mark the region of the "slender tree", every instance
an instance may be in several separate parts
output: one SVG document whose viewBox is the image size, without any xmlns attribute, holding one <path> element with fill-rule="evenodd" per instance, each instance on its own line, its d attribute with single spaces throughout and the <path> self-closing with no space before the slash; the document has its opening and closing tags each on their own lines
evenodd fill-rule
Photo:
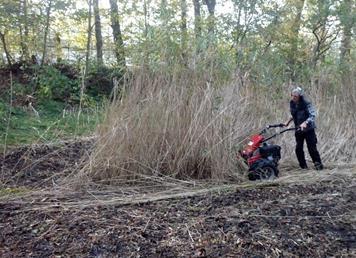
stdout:
<svg viewBox="0 0 356 258">
<path fill-rule="evenodd" d="M 56 31 L 54 39 L 55 47 L 56 60 L 57 62 L 61 62 L 62 60 L 62 50 L 61 39 L 61 35 L 58 31 L 57 33 Z"/>
<path fill-rule="evenodd" d="M 13 59 L 10 53 L 11 46 L 16 46 L 16 41 L 12 37 L 16 32 L 19 26 L 15 26 L 19 23 L 19 7 L 18 2 L 12 1 L 0 1 L 0 43 L 2 46 L 2 53 L 5 53 L 5 56 L 8 66 L 12 66 Z"/>
<path fill-rule="evenodd" d="M 174 54 L 171 50 L 171 43 L 172 43 L 170 35 L 171 35 L 170 18 L 171 20 L 170 12 L 167 0 L 162 0 L 160 1 L 159 14 L 160 27 L 159 29 L 160 33 L 158 43 L 161 43 L 160 51 L 161 61 L 167 64 L 170 64 L 172 60 L 172 54 Z"/>
<path fill-rule="evenodd" d="M 333 42 L 337 39 L 339 32 L 337 29 L 333 29 L 330 20 L 332 15 L 333 15 L 332 11 L 332 7 L 333 1 L 321 0 L 317 0 L 314 5 L 316 5 L 316 9 L 315 13 L 311 16 L 311 28 L 315 39 L 315 43 L 313 49 L 313 54 L 311 58 L 311 64 L 313 69 L 315 69 L 319 62 L 323 62 L 326 52 L 330 49 Z"/>
<path fill-rule="evenodd" d="M 94 0 L 93 3 L 94 10 L 95 26 L 95 31 L 96 47 L 96 51 L 97 63 L 100 65 L 104 64 L 103 63 L 103 42 L 101 28 L 101 23 L 99 7 L 99 0 Z"/>
<path fill-rule="evenodd" d="M 87 37 L 86 51 L 85 62 L 85 71 L 84 78 L 86 78 L 88 73 L 89 65 L 90 52 L 91 44 L 92 25 L 92 0 L 88 0 L 88 20 Z"/>
<path fill-rule="evenodd" d="M 52 6 L 53 0 L 49 0 L 48 3 L 46 10 L 46 22 L 44 35 L 43 46 L 42 56 L 41 65 L 42 66 L 44 65 L 47 53 L 47 41 L 50 25 L 50 19 L 52 8 Z"/>
<path fill-rule="evenodd" d="M 201 20 L 202 22 L 201 13 L 201 0 L 193 0 L 194 10 L 194 25 L 195 43 L 195 54 L 198 54 L 201 50 L 201 45 L 202 29 L 202 25 Z"/>
<path fill-rule="evenodd" d="M 295 16 L 292 21 L 289 41 L 290 47 L 287 58 L 287 62 L 289 67 L 290 79 L 292 82 L 296 81 L 296 67 L 298 54 L 299 36 L 299 32 L 301 27 L 302 21 L 302 14 L 305 2 L 305 0 L 295 0 L 292 4 L 295 10 Z"/>
<path fill-rule="evenodd" d="M 120 26 L 118 9 L 117 0 L 110 0 L 110 3 L 111 25 L 113 32 L 114 41 L 115 47 L 115 53 L 118 65 L 123 69 L 125 69 L 126 65 L 125 56 L 124 45 Z"/>
<path fill-rule="evenodd" d="M 21 22 L 19 27 L 20 29 L 21 41 L 20 43 L 22 51 L 22 56 L 25 60 L 29 60 L 29 56 L 28 43 L 29 38 L 28 19 L 28 1 L 26 0 L 22 0 L 20 3 L 22 11 L 22 17 Z M 23 22 L 23 26 L 22 24 Z"/>
<path fill-rule="evenodd" d="M 193 0 L 194 8 L 194 28 L 195 36 L 197 40 L 201 37 L 201 7 L 200 0 Z"/>
<path fill-rule="evenodd" d="M 204 0 L 204 2 L 207 6 L 209 14 L 208 21 L 208 34 L 209 38 L 214 38 L 215 22 L 215 12 L 216 0 Z"/>
<path fill-rule="evenodd" d="M 0 39 L 3 45 L 4 50 L 7 61 L 9 66 L 13 65 L 12 64 L 12 58 L 7 47 L 6 40 L 5 31 L 4 33 L 0 32 Z"/>
<path fill-rule="evenodd" d="M 232 46 L 235 50 L 235 60 L 236 64 L 240 65 L 244 52 L 244 43 L 247 35 L 250 31 L 256 24 L 258 20 L 256 16 L 256 7 L 259 1 L 255 0 L 245 1 L 233 0 L 234 8 L 235 19 L 235 23 L 232 35 L 233 37 L 233 46 Z"/>
<path fill-rule="evenodd" d="M 144 0 L 143 10 L 144 16 L 144 33 L 143 31 L 144 37 L 144 51 L 143 56 L 144 54 L 143 63 L 144 65 L 147 69 L 149 62 L 149 40 L 148 36 L 149 26 L 149 9 L 151 1 L 152 0 Z"/>
<path fill-rule="evenodd" d="M 341 4 L 340 10 L 340 14 L 339 14 L 342 30 L 342 38 L 340 48 L 340 63 L 342 67 L 342 69 L 344 69 L 350 61 L 351 53 L 352 31 L 352 29 L 356 21 L 356 13 L 355 2 L 351 0 L 343 0 Z"/>
<path fill-rule="evenodd" d="M 181 41 L 182 55 L 183 63 L 186 64 L 187 64 L 187 42 L 188 38 L 187 23 L 187 4 L 186 0 L 182 0 L 180 1 L 181 7 L 181 27 L 180 25 L 181 31 Z"/>
</svg>

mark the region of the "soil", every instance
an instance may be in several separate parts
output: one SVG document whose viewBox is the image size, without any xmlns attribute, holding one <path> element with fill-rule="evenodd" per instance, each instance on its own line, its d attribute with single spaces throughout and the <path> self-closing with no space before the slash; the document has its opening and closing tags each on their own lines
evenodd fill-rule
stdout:
<svg viewBox="0 0 356 258">
<path fill-rule="evenodd" d="M 2 174 L 2 179 L 8 187 L 16 187 L 23 186 L 32 188 L 35 187 L 43 187 L 52 185 L 58 179 L 69 174 L 76 167 L 81 164 L 82 160 L 90 155 L 93 145 L 93 137 L 76 141 L 65 141 L 54 144 L 49 144 L 29 145 L 16 148 L 9 152 L 4 157 L 0 155 L 0 163 Z"/>
<path fill-rule="evenodd" d="M 122 189 L 113 190 L 100 196 L 99 191 L 91 195 L 88 190 L 69 194 L 53 194 L 55 182 L 70 172 L 90 151 L 93 141 L 89 139 L 84 141 L 68 142 L 51 146 L 24 147 L 16 149 L 0 160 L 4 178 L 11 178 L 3 183 L 3 189 L 27 189 L 38 193 L 14 196 L 8 195 L 0 198 L 0 257 L 65 257 L 69 256 L 82 257 L 333 257 L 356 257 L 356 211 L 355 166 L 339 169 L 334 167 L 320 172 L 312 170 L 303 172 L 286 168 L 281 168 L 281 178 L 275 181 L 266 183 L 249 183 L 218 188 L 214 185 L 215 190 L 176 195 L 154 199 L 147 198 L 132 202 L 109 202 L 114 196 L 119 196 Z M 304 181 L 314 173 L 325 173 L 319 179 Z M 295 173 L 297 180 L 287 180 L 289 173 Z"/>
</svg>

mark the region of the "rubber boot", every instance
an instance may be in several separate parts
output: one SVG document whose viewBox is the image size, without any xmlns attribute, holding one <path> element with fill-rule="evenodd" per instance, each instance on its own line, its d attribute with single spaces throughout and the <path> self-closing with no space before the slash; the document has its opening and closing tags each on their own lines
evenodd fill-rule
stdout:
<svg viewBox="0 0 356 258">
<path fill-rule="evenodd" d="M 323 170 L 323 168 L 324 168 L 322 163 L 318 162 L 315 162 L 314 165 L 316 170 Z"/>
</svg>

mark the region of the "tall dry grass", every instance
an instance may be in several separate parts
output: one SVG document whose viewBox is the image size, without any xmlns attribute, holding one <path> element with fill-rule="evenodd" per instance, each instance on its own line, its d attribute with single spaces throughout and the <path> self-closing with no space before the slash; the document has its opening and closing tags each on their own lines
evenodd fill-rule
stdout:
<svg viewBox="0 0 356 258">
<path fill-rule="evenodd" d="M 92 181 L 110 183 L 128 183 L 145 182 L 154 178 L 196 179 L 227 180 L 243 180 L 244 167 L 236 157 L 238 150 L 249 135 L 257 131 L 267 124 L 285 122 L 289 117 L 289 85 L 282 85 L 276 89 L 257 87 L 245 82 L 242 87 L 236 80 L 220 85 L 212 85 L 205 75 L 192 72 L 176 73 L 172 75 L 161 73 L 152 74 L 144 71 L 139 71 L 126 81 L 122 97 L 114 101 L 108 108 L 105 119 L 98 129 L 99 136 L 95 149 L 88 163 L 76 176 L 80 183 Z M 350 87 L 351 92 L 341 91 L 333 97 L 323 87 L 327 86 L 328 78 L 321 78 L 318 85 L 307 92 L 319 111 L 318 124 L 319 149 L 323 160 L 328 162 L 341 161 L 348 162 L 356 159 L 355 152 L 356 139 L 355 134 L 355 88 Z M 288 133 L 274 141 L 282 145 L 284 158 L 294 158 L 294 133 Z"/>
<path fill-rule="evenodd" d="M 96 180 L 122 180 L 126 182 L 144 180 L 149 177 L 156 176 L 166 176 L 181 179 L 191 178 L 204 179 L 208 178 L 215 179 L 237 178 L 235 153 L 233 152 L 235 131 L 231 125 L 233 120 L 226 115 L 228 110 L 232 107 L 231 103 L 223 106 L 216 89 L 203 78 L 191 73 L 169 75 L 159 74 L 138 73 L 125 85 L 128 90 L 123 93 L 123 97 L 112 104 L 108 109 L 104 123 L 98 129 L 99 138 L 96 147 L 96 151 L 92 156 L 89 164 L 81 172 Z"/>
<path fill-rule="evenodd" d="M 347 79 L 340 78 L 336 88 L 331 94 L 327 90 L 332 88 L 331 83 L 334 79 L 332 74 L 324 73 L 319 75 L 318 83 L 312 88 L 311 93 L 312 98 L 315 100 L 319 116 L 318 117 L 318 133 L 319 147 L 323 160 L 330 162 L 348 163 L 356 161 L 356 81 L 351 79 L 356 77 L 355 71 L 353 71 Z"/>
</svg>

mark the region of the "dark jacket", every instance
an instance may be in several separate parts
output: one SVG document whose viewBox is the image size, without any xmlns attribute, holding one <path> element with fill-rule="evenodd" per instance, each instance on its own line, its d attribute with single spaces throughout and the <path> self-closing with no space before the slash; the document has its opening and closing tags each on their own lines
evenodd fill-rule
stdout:
<svg viewBox="0 0 356 258">
<path fill-rule="evenodd" d="M 300 126 L 304 121 L 307 121 L 307 130 L 310 130 L 315 128 L 315 120 L 316 112 L 314 106 L 307 100 L 302 96 L 300 96 L 300 99 L 298 103 L 296 103 L 292 101 L 290 101 L 290 111 L 294 121 L 296 127 Z"/>
</svg>

